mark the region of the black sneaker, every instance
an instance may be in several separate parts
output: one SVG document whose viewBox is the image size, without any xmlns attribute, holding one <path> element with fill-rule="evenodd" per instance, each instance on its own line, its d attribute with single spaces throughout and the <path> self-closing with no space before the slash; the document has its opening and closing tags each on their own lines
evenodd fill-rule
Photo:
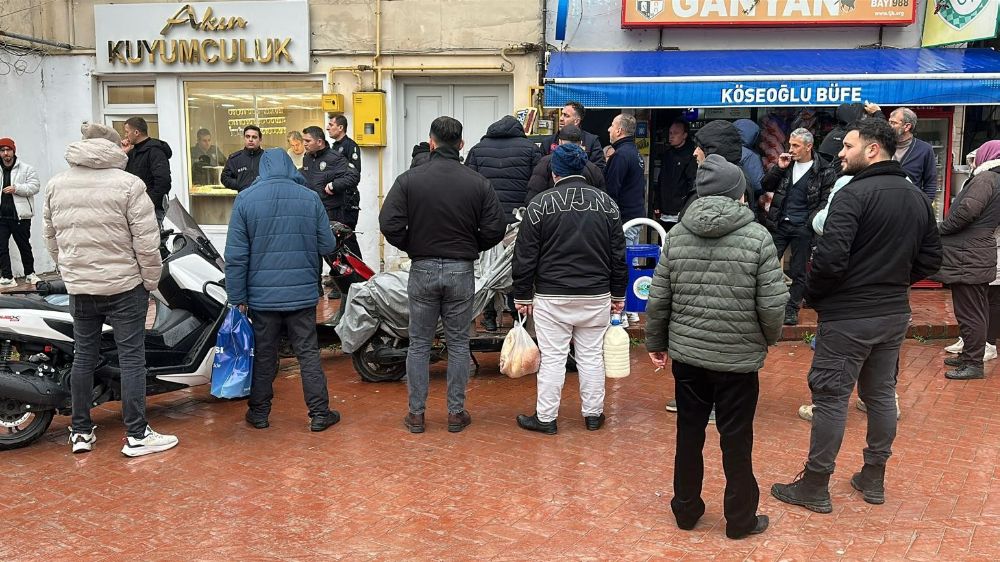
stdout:
<svg viewBox="0 0 1000 562">
<path fill-rule="evenodd" d="M 982 366 L 978 366 L 971 364 L 966 364 L 956 369 L 947 371 L 945 377 L 952 380 L 967 380 L 984 379 L 984 369 Z"/>
<path fill-rule="evenodd" d="M 335 410 L 330 410 L 325 413 L 312 416 L 310 424 L 310 430 L 314 432 L 319 432 L 323 431 L 339 422 L 341 418 L 339 413 Z"/>
<path fill-rule="evenodd" d="M 793 326 L 798 324 L 798 311 L 790 311 L 786 310 L 784 318 L 783 324 L 787 326 Z"/>
<path fill-rule="evenodd" d="M 956 367 L 960 367 L 965 363 L 959 357 L 948 357 L 942 362 L 947 366 Z"/>
<path fill-rule="evenodd" d="M 736 540 L 744 538 L 751 535 L 755 535 L 763 533 L 769 527 L 769 518 L 765 515 L 758 515 L 755 526 L 749 531 L 741 533 L 734 533 L 732 534 L 727 530 L 726 534 L 728 538 Z"/>
<path fill-rule="evenodd" d="M 605 421 L 605 416 L 603 413 L 597 416 L 585 416 L 585 425 L 587 430 L 591 431 L 595 431 L 600 429 L 603 425 Z"/>
<path fill-rule="evenodd" d="M 557 433 L 557 425 L 556 420 L 549 422 L 543 422 L 538 419 L 536 413 L 530 416 L 524 415 L 518 415 L 516 419 L 518 426 L 526 430 L 544 433 L 549 435 L 553 435 Z"/>
<path fill-rule="evenodd" d="M 245 419 L 247 423 L 256 429 L 264 429 L 269 427 L 269 422 L 267 416 L 257 416 L 252 413 L 249 409 L 245 415 Z"/>
</svg>

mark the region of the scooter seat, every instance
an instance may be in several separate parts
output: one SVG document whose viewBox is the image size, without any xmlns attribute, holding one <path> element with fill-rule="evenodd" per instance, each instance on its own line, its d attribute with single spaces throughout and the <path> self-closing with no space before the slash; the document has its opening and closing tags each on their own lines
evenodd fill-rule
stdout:
<svg viewBox="0 0 1000 562">
<path fill-rule="evenodd" d="M 63 312 L 69 312 L 69 306 L 62 306 L 51 304 L 43 298 L 36 296 L 12 296 L 0 295 L 0 309 L 42 310 L 46 311 Z"/>
</svg>

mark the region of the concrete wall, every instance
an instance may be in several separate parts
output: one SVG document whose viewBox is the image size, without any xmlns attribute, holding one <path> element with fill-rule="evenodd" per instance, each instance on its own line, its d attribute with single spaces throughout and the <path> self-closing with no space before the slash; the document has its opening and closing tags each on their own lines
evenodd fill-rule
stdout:
<svg viewBox="0 0 1000 562">
<path fill-rule="evenodd" d="M 798 49 L 821 48 L 853 48 L 877 43 L 879 39 L 879 26 L 866 27 L 736 28 L 664 28 L 662 32 L 662 46 L 684 50 Z M 661 41 L 661 31 L 657 29 L 621 29 L 622 0 L 571 0 L 567 24 L 565 41 L 556 41 L 554 37 L 558 0 L 545 0 L 547 5 L 546 41 L 560 50 L 569 49 L 577 51 L 655 51 Z M 919 47 L 923 19 L 924 5 L 922 1 L 917 8 L 918 16 L 914 24 L 903 27 L 882 27 L 882 44 L 887 47 L 904 48 Z"/>
<path fill-rule="evenodd" d="M 0 99 L 4 99 L 4 121 L 0 134 L 14 138 L 17 145 L 18 158 L 36 168 L 43 189 L 35 198 L 35 216 L 32 222 L 32 243 L 36 272 L 52 271 L 55 267 L 46 250 L 41 236 L 42 228 L 41 210 L 45 185 L 52 176 L 68 168 L 63 156 L 67 143 L 79 139 L 81 121 L 93 119 L 92 88 L 93 57 L 83 56 L 57 56 L 41 57 L 31 55 L 23 59 L 34 72 L 19 75 L 9 74 L 0 79 Z M 23 271 L 16 247 L 11 241 L 10 246 L 14 274 L 20 276 Z"/>
</svg>

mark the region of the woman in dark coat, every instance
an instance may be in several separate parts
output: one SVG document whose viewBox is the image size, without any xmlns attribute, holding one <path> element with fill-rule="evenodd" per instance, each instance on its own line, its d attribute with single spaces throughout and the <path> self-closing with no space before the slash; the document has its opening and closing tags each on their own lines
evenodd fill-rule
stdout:
<svg viewBox="0 0 1000 562">
<path fill-rule="evenodd" d="M 953 203 L 948 216 L 939 226 L 943 250 L 943 261 L 941 269 L 933 278 L 951 286 L 954 310 L 964 344 L 961 354 L 945 359 L 945 364 L 956 368 L 947 372 L 945 376 L 950 379 L 980 379 L 984 377 L 983 364 L 989 313 L 988 286 L 997 278 L 997 246 L 994 233 L 1000 223 L 1000 141 L 989 141 L 977 150 L 973 175 L 965 184 Z"/>
</svg>

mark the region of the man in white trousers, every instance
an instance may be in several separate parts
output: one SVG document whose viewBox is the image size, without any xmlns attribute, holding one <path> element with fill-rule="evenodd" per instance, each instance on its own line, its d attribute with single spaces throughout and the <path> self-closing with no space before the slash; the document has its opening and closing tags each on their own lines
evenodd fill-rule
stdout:
<svg viewBox="0 0 1000 562">
<path fill-rule="evenodd" d="M 566 371 L 565 366 L 571 341 L 575 349 L 584 421 L 587 430 L 596 431 L 604 424 L 605 375 L 603 355 L 603 339 L 608 326 L 608 309 L 618 314 L 623 310 L 626 284 L 625 240 L 618 206 L 608 194 L 591 186 L 581 174 L 587 162 L 586 153 L 576 144 L 563 144 L 553 151 L 551 163 L 554 186 L 534 197 L 527 206 L 517 237 L 513 267 L 515 305 L 520 313 L 534 316 L 541 361 L 537 382 L 536 412 L 532 415 L 518 415 L 517 422 L 521 428 L 551 435 L 557 433 L 557 418 Z"/>
</svg>

